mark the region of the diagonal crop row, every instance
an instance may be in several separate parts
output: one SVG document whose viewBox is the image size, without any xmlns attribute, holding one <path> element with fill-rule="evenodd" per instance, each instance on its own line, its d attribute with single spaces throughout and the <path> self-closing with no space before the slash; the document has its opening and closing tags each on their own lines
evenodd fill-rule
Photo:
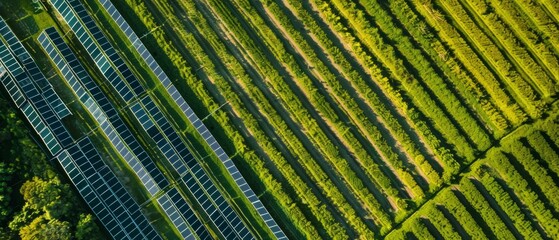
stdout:
<svg viewBox="0 0 559 240">
<path fill-rule="evenodd" d="M 471 145 L 460 131 L 455 124 L 453 124 L 431 95 L 427 93 L 419 80 L 410 72 L 405 63 L 399 56 L 401 53 L 385 41 L 378 28 L 372 27 L 371 22 L 364 18 L 365 13 L 356 8 L 354 4 L 337 0 L 333 0 L 332 3 L 340 14 L 348 23 L 367 47 L 372 50 L 377 58 L 384 63 L 391 72 L 396 80 L 411 94 L 407 94 L 418 107 L 429 119 L 432 123 L 435 129 L 440 132 L 445 140 L 453 144 L 453 147 L 459 155 L 469 160 L 473 160 L 475 152 Z"/>
<path fill-rule="evenodd" d="M 290 87 L 283 79 L 268 58 L 257 45 L 255 45 L 254 40 L 263 41 L 259 38 L 249 38 L 245 28 L 240 26 L 248 23 L 240 22 L 232 16 L 230 4 L 225 2 L 208 1 L 213 11 L 218 12 L 215 15 L 222 19 L 228 26 L 235 29 L 228 31 L 235 34 L 237 39 L 241 42 L 250 57 L 256 59 L 257 66 L 263 68 L 264 75 L 268 77 L 266 83 L 271 85 L 271 87 L 282 101 L 294 117 L 303 128 L 314 144 L 336 169 L 341 176 L 345 179 L 356 196 L 365 201 L 366 206 L 370 208 L 377 209 L 375 217 L 383 217 L 384 212 L 380 211 L 380 206 L 371 194 L 364 194 L 369 191 L 355 174 L 348 163 L 340 158 L 339 154 L 333 144 L 322 130 L 318 122 L 312 118 L 308 110 L 304 108 L 299 98 L 295 97 Z M 360 219 L 351 216 L 356 214 L 353 209 L 342 207 L 340 200 L 345 199 L 339 195 L 334 197 L 334 201 L 342 211 L 346 218 L 350 220 L 350 224 L 355 228 L 359 235 L 367 235 L 371 234 L 370 230 L 364 224 Z M 292 64 L 294 64 L 288 56 L 284 56 L 284 58 L 277 58 Z M 281 50 L 270 46 L 269 50 L 276 54 Z M 294 75 L 302 78 L 302 72 Z M 328 189 L 326 190 L 333 191 L 338 189 Z"/>
<path fill-rule="evenodd" d="M 297 43 L 298 47 L 305 56 L 307 64 L 311 65 L 318 70 L 317 73 L 321 80 L 323 85 L 332 92 L 333 97 L 337 100 L 336 104 L 343 106 L 345 110 L 355 123 L 368 139 L 372 139 L 371 143 L 382 157 L 386 162 L 387 160 L 393 169 L 407 187 L 411 187 L 414 196 L 420 198 L 424 196 L 422 189 L 417 184 L 409 172 L 405 171 L 405 163 L 402 163 L 397 154 L 383 137 L 378 128 L 369 121 L 362 121 L 367 118 L 354 99 L 343 87 L 336 77 L 318 57 L 315 52 L 305 39 L 293 27 L 285 15 L 283 15 L 277 5 L 270 3 L 267 7 L 270 11 L 275 13 L 274 16 L 279 19 L 283 26 L 292 40 L 291 44 Z M 392 174 L 390 173 L 378 174 L 383 170 L 378 167 L 376 163 L 371 161 L 363 163 L 362 166 L 368 173 L 371 178 L 377 179 L 377 182 L 385 182 L 391 180 L 385 179 L 384 174 Z M 393 186 L 380 185 L 392 196 L 401 199 L 401 197 L 397 196 L 398 192 Z M 367 159 L 365 156 L 360 159 Z M 405 203 L 402 201 L 397 204 Z M 386 164 L 382 162 L 379 164 Z"/>
<path fill-rule="evenodd" d="M 460 61 L 452 54 L 450 49 L 442 42 L 438 36 L 432 33 L 432 29 L 430 29 L 424 19 L 420 18 L 412 8 L 403 0 L 390 1 L 389 7 L 392 13 L 395 17 L 394 22 L 399 21 L 428 54 L 431 58 L 444 73 L 444 75 L 458 94 L 471 106 L 471 110 L 488 130 L 499 133 L 505 130 L 509 127 L 508 121 L 500 111 L 495 107 L 492 99 L 488 98 L 485 92 L 471 76 L 471 73 L 465 69 Z"/>
<path fill-rule="evenodd" d="M 532 21 L 523 10 L 516 5 L 513 0 L 492 0 L 493 9 L 510 25 L 512 30 L 515 30 L 517 36 L 521 38 L 524 43 L 528 45 L 533 52 L 540 58 L 543 64 L 555 79 L 555 82 L 559 81 L 559 61 L 550 43 L 559 46 L 559 32 L 557 28 L 553 28 L 554 24 L 546 24 L 551 34 L 545 33 L 548 37 L 548 41 L 545 41 L 543 32 L 547 32 L 547 30 L 537 30 L 538 27 Z M 532 10 L 528 10 L 529 13 Z"/>
<path fill-rule="evenodd" d="M 410 121 L 409 124 L 415 128 L 420 135 L 422 139 L 430 145 L 435 155 L 437 155 L 440 163 L 445 165 L 448 171 L 443 174 L 443 179 L 451 176 L 453 172 L 458 170 L 459 164 L 454 158 L 454 154 L 447 148 L 445 144 L 441 142 L 431 128 L 429 124 L 422 119 L 420 113 L 405 97 L 390 79 L 385 76 L 385 70 L 381 69 L 375 59 L 368 50 L 364 48 L 360 40 L 340 22 L 340 18 L 327 3 L 317 0 L 310 4 L 315 9 L 319 11 L 321 18 L 325 20 L 329 27 L 337 32 L 337 36 L 342 40 L 365 65 L 368 72 L 371 76 L 374 83 L 368 83 L 373 87 L 380 87 L 384 93 L 399 110 L 401 114 L 405 113 Z"/>
<path fill-rule="evenodd" d="M 545 109 L 545 103 L 541 101 L 537 93 L 530 84 L 525 81 L 516 70 L 512 64 L 508 61 L 495 43 L 483 32 L 481 27 L 471 18 L 467 11 L 458 0 L 441 0 L 439 5 L 448 15 L 452 17 L 478 48 L 480 48 L 489 63 L 494 67 L 496 72 L 500 77 L 517 97 L 517 101 L 523 105 L 532 118 L 537 118 L 542 115 Z"/>
<path fill-rule="evenodd" d="M 299 1 L 290 1 L 286 6 L 296 14 L 308 30 L 312 38 L 321 48 L 314 51 L 318 52 L 322 51 L 330 55 L 326 61 L 331 61 L 343 76 L 343 79 L 333 77 L 337 79 L 326 78 L 326 83 L 338 92 L 340 87 L 350 94 L 349 91 L 354 91 L 357 96 L 350 97 L 361 105 L 367 105 L 362 107 L 366 113 L 370 109 L 380 118 L 379 125 L 382 124 L 388 130 L 380 134 L 374 133 L 376 126 L 372 125 L 364 131 L 371 131 L 369 135 L 373 142 L 385 142 L 392 137 L 402 146 L 407 158 L 414 162 L 423 172 L 430 184 L 438 185 L 440 178 L 428 161 L 416 161 L 424 158 L 422 155 L 429 155 L 421 150 L 417 143 L 411 139 L 390 109 L 387 106 L 362 78 L 365 77 L 370 78 L 364 73 L 359 73 L 354 64 L 350 63 L 340 48 L 335 45 L 323 29 L 318 24 Z M 393 160 L 392 164 L 397 170 L 402 166 Z M 340 92 L 341 97 L 346 97 L 344 92 Z M 276 3 L 267 3 L 271 6 L 275 6 Z M 348 79 L 347 84 L 341 81 Z M 368 115 L 363 118 L 373 118 Z M 362 98 L 363 104 L 359 103 Z M 382 151 L 391 151 L 387 149 Z"/>
<path fill-rule="evenodd" d="M 510 56 L 511 62 L 517 62 L 517 69 L 520 73 L 524 72 L 524 78 L 529 79 L 533 82 L 533 88 L 538 89 L 543 97 L 547 97 L 557 94 L 552 80 L 543 68 L 543 64 L 538 63 L 537 58 L 530 53 L 525 45 L 521 43 L 514 33 L 497 14 L 488 10 L 490 6 L 485 1 L 477 0 L 468 2 L 469 6 L 474 10 L 479 17 L 502 45 L 507 51 Z"/>
<path fill-rule="evenodd" d="M 514 101 L 509 92 L 504 89 L 501 82 L 497 79 L 497 75 L 490 69 L 487 66 L 481 56 L 480 57 L 464 39 L 468 39 L 455 27 L 448 21 L 444 17 L 443 13 L 430 3 L 424 3 L 419 0 L 413 0 L 418 10 L 421 14 L 439 33 L 442 40 L 448 43 L 458 57 L 475 78 L 487 92 L 491 99 L 495 100 L 496 104 L 511 123 L 514 126 L 518 125 L 527 120 L 527 116 L 521 108 L 518 103 Z"/>
<path fill-rule="evenodd" d="M 473 148 L 480 150 L 486 150 L 490 145 L 490 140 L 485 132 L 478 122 L 464 105 L 467 105 L 450 90 L 449 82 L 443 80 L 439 74 L 440 70 L 420 47 L 415 44 L 407 32 L 394 24 L 395 19 L 384 10 L 378 2 L 372 1 L 362 1 L 361 5 L 366 13 L 376 20 L 374 21 L 390 40 L 395 43 L 394 46 L 405 58 L 419 74 L 419 87 L 411 86 L 409 95 L 419 95 L 422 86 L 427 91 L 429 96 L 439 100 L 437 102 L 446 113 L 451 122 L 455 122 L 462 130 L 462 134 L 466 136 Z"/>
</svg>

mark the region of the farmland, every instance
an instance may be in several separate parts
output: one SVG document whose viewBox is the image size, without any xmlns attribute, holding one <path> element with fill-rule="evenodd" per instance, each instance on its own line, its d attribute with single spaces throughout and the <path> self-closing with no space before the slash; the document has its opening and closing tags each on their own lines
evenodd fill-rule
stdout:
<svg viewBox="0 0 559 240">
<path fill-rule="evenodd" d="M 112 2 L 168 76 L 176 88 L 216 138 L 287 237 L 294 239 L 404 239 L 559 239 L 559 147 L 559 106 L 556 101 L 559 89 L 559 2 L 555 0 L 396 0 L 386 1 L 364 0 L 124 0 Z M 87 10 L 131 68 L 181 136 L 186 136 L 189 149 L 196 149 L 193 154 L 228 199 L 256 238 L 269 238 L 271 233 L 219 161 L 204 144 L 204 139 L 181 113 L 164 87 L 159 84 L 116 23 L 97 0 L 81 0 Z M 122 114 L 144 146 L 155 145 L 136 123 L 129 123 L 134 115 L 125 110 Z M 201 210 L 201 202 L 193 207 L 215 238 L 221 229 Z M 171 169 L 160 155 L 155 158 L 159 168 Z M 177 178 L 183 173 L 164 170 L 164 174 Z M 189 202 L 196 202 L 195 197 L 186 193 Z M 155 202 L 150 211 L 159 214 Z M 115 100 L 120 109 L 127 104 Z M 69 35 L 72 45 L 78 41 Z M 117 93 L 108 93 L 112 100 Z"/>
<path fill-rule="evenodd" d="M 551 166 L 557 159 L 555 143 L 548 130 L 531 130 L 523 136 L 515 129 L 552 124 L 556 109 L 550 107 L 556 98 L 558 80 L 557 3 L 553 1 L 493 0 L 465 1 L 461 0 L 323 1 L 188 0 L 182 1 L 128 0 L 115 4 L 129 21 L 136 22 L 135 31 L 146 34 L 144 40 L 152 52 L 160 54 L 163 65 L 187 91 L 201 115 L 212 114 L 208 120 L 222 139 L 228 139 L 228 151 L 234 153 L 243 173 L 258 181 L 253 183 L 287 233 L 296 238 L 395 237 L 410 233 L 421 239 L 438 229 L 449 235 L 461 225 L 470 224 L 459 234 L 474 233 L 507 238 L 498 228 L 507 226 L 515 237 L 536 235 L 554 238 L 553 226 L 542 226 L 545 221 L 557 221 L 552 198 L 544 194 L 557 190 L 556 173 Z M 502 210 L 494 209 L 508 201 L 529 205 L 524 198 L 534 199 L 543 207 L 527 211 L 523 205 Z M 449 198 L 461 212 L 450 213 L 449 209 L 430 215 Z M 482 211 L 481 233 L 474 222 L 468 222 L 470 211 Z M 531 171 L 546 171 L 550 181 L 531 179 Z M 464 214 L 451 225 L 442 222 L 448 214 Z M 471 203 L 481 194 L 492 201 Z M 529 170 L 530 163 L 539 161 L 541 168 Z M 524 195 L 530 187 L 538 188 L 537 192 Z M 535 150 L 545 141 L 547 149 Z M 438 216 L 426 220 L 418 215 Z M 507 188 L 508 184 L 527 188 Z M 527 182 L 518 186 L 514 181 Z M 477 193 L 474 188 L 486 188 Z M 511 222 L 501 218 L 513 218 Z"/>
</svg>

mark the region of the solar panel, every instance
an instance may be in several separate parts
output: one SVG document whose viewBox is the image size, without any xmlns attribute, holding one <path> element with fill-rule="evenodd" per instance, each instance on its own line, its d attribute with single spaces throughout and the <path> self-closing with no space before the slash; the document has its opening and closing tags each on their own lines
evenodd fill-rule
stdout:
<svg viewBox="0 0 559 240">
<path fill-rule="evenodd" d="M 157 201 L 164 211 L 174 225 L 179 231 L 181 235 L 184 239 L 196 239 L 193 235 L 191 230 L 187 227 L 188 225 L 185 221 L 185 220 L 178 211 L 177 207 L 175 206 L 169 197 L 168 194 L 167 194 L 160 196 L 157 200 Z"/>
<path fill-rule="evenodd" d="M 39 116 L 38 112 L 32 107 L 32 105 L 27 102 L 21 108 L 25 116 L 39 136 L 41 136 L 42 141 L 47 147 L 47 148 L 53 157 L 56 154 L 63 149 L 55 138 L 53 133 Z"/>
<path fill-rule="evenodd" d="M 23 94 L 17 85 L 12 77 L 6 72 L 4 72 L 5 76 L 0 77 L 3 85 L 12 99 L 16 106 L 19 108 L 26 102 L 26 100 Z"/>
<path fill-rule="evenodd" d="M 91 150 L 93 146 L 90 139 L 87 136 L 68 149 L 63 151 L 57 158 L 80 193 L 90 207 L 111 235 L 116 239 L 162 239 L 157 234 L 152 226 L 148 222 L 147 218 L 139 211 L 140 207 L 117 179 L 113 172 L 105 165 L 98 171 L 92 171 L 94 167 L 92 162 L 90 162 L 91 157 L 100 158 L 96 152 L 92 154 Z M 90 153 L 85 154 L 84 150 Z"/>
<path fill-rule="evenodd" d="M 141 94 L 145 91 L 135 76 L 129 70 L 127 66 L 124 62 L 118 55 L 99 28 L 85 10 L 85 9 L 79 1 L 52 0 L 51 2 L 56 9 L 61 12 L 64 19 L 70 26 L 72 30 L 77 35 L 79 40 L 94 60 L 97 66 L 111 84 L 117 91 L 122 99 L 127 102 L 131 101 L 134 96 Z M 118 71 L 115 66 L 126 66 L 126 71 Z M 117 72 L 121 74 L 112 74 Z"/>
</svg>

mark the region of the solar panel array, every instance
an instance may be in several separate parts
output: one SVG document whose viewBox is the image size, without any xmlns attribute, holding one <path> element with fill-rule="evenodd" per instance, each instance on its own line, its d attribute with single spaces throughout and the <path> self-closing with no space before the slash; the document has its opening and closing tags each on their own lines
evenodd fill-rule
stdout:
<svg viewBox="0 0 559 240">
<path fill-rule="evenodd" d="M 249 231 L 239 217 L 225 200 L 222 195 L 206 173 L 198 163 L 185 144 L 165 116 L 162 111 L 158 108 L 150 97 L 146 96 L 130 107 L 136 118 L 156 143 L 157 146 L 178 173 L 182 175 L 181 180 L 185 183 L 205 212 L 209 215 L 210 219 L 217 227 L 226 239 L 248 239 L 253 238 Z"/>
<path fill-rule="evenodd" d="M 86 107 L 99 120 L 101 127 L 107 134 L 112 143 L 117 147 L 121 145 L 118 141 L 117 137 L 118 133 L 126 136 L 125 139 L 133 136 L 112 107 L 111 103 L 105 104 L 116 114 L 108 119 L 93 99 L 96 97 L 91 98 L 89 92 L 92 90 L 99 91 L 95 100 L 106 100 L 106 98 L 89 76 L 77 60 L 72 52 L 60 37 L 60 35 L 53 29 L 48 29 L 39 36 L 39 41 L 47 53 L 53 60 L 56 66 L 60 69 L 68 83 L 81 101 L 85 102 Z M 188 208 L 180 207 L 187 212 L 185 216 L 183 212 L 179 212 L 180 216 L 187 220 L 188 224 L 192 221 L 193 224 L 200 225 L 199 221 L 193 221 L 191 209 L 187 206 Z M 196 234 L 210 235 L 202 225 L 202 229 L 196 228 Z M 151 164 L 156 169 L 148 155 L 144 152 L 144 156 L 145 161 Z M 182 227 L 178 225 L 177 226 L 183 236 L 188 236 Z M 168 185 L 166 180 L 159 172 L 159 175 L 165 183 L 161 188 Z M 150 191 L 150 183 L 145 183 L 148 189 L 152 195 L 158 192 Z M 84 80 L 88 83 L 80 83 L 77 77 L 79 75 L 84 77 L 79 79 Z M 111 122 L 115 125 L 116 130 L 109 127 Z M 91 87 L 86 91 L 81 84 Z M 135 171 L 138 165 L 132 165 Z M 174 200 L 172 203 L 178 205 Z M 74 62 L 70 66 L 69 62 Z M 64 52 L 64 56 L 60 55 Z"/>
<path fill-rule="evenodd" d="M 70 85 L 73 91 L 98 123 L 102 131 L 108 138 L 111 143 L 130 166 L 152 196 L 168 185 L 168 182 L 146 152 L 142 147 L 116 112 L 105 96 L 84 69 L 79 62 L 75 61 L 76 57 L 60 37 L 56 31 L 49 30 L 41 33 L 38 39 L 41 45 L 61 72 L 65 81 Z M 111 107 L 113 115 L 109 118 L 106 113 L 98 104 L 97 100 L 104 102 L 105 108 Z M 82 79 L 78 78 L 76 71 L 82 76 L 88 76 Z M 85 90 L 86 84 L 92 88 Z M 58 49 L 57 45 L 63 47 L 63 49 Z M 70 66 L 69 62 L 74 62 Z M 82 80 L 86 81 L 86 83 L 80 81 Z"/>
<path fill-rule="evenodd" d="M 38 90 L 43 94 L 49 94 L 44 97 L 50 100 L 46 102 L 49 104 L 52 104 L 52 108 L 57 115 L 59 119 L 67 116 L 71 113 L 66 106 L 60 98 L 54 91 L 51 84 L 47 80 L 43 73 L 40 71 L 38 66 L 27 51 L 22 44 L 17 38 L 3 19 L 0 19 L 0 34 L 5 40 L 9 46 L 15 57 L 21 62 L 33 81 L 38 86 Z"/>
<path fill-rule="evenodd" d="M 0 76 L 3 84 L 11 97 L 45 144 L 50 153 L 57 158 L 83 198 L 110 233 L 116 239 L 161 239 L 146 217 L 141 211 L 139 204 L 135 202 L 107 165 L 103 162 L 88 136 L 75 143 L 60 119 L 71 114 L 39 70 L 36 64 L 2 19 L 0 19 L 0 72 L 5 72 L 5 76 Z"/>
<path fill-rule="evenodd" d="M 61 0 L 51 0 L 51 3 L 58 11 L 62 16 L 64 20 L 75 34 L 95 63 L 97 67 L 118 93 L 121 98 L 128 103 L 137 95 L 143 94 L 144 90 L 136 77 L 132 73 L 128 66 L 123 61 L 93 20 L 87 13 L 82 4 L 76 0 L 71 1 Z"/>
<path fill-rule="evenodd" d="M 174 86 L 168 77 L 163 71 L 136 34 L 114 6 L 109 0 L 100 0 L 101 4 L 128 38 L 136 50 L 154 73 L 173 99 L 197 130 L 204 138 L 218 156 L 245 195 L 250 201 L 267 225 L 278 239 L 286 239 L 287 237 L 274 220 L 242 176 L 232 161 L 217 142 L 213 136 L 192 110 Z"/>
<path fill-rule="evenodd" d="M 165 194 L 160 196 L 157 200 L 159 204 L 170 218 L 172 222 L 179 231 L 181 235 L 184 239 L 195 239 L 194 235 L 195 236 L 202 240 L 207 239 L 211 239 L 211 236 L 203 224 L 199 220 L 194 213 L 190 207 L 180 194 L 176 188 L 172 188 Z"/>
<path fill-rule="evenodd" d="M 42 94 L 38 90 L 32 78 L 29 77 L 30 73 L 20 63 L 14 54 L 17 52 L 22 53 L 27 53 L 26 51 L 14 50 L 7 46 L 5 42 L 0 40 L 0 62 L 6 67 L 8 77 L 4 77 L 3 84 L 12 98 L 21 109 L 26 108 L 28 113 L 27 117 L 33 117 L 32 125 L 36 130 L 40 129 L 38 132 L 50 153 L 55 156 L 63 147 L 67 147 L 73 141 L 69 133 L 54 113 Z M 29 100 L 30 105 L 26 106 L 25 99 Z M 15 44 L 11 41 L 13 46 L 23 46 L 20 44 Z M 6 32 L 5 30 L 10 28 L 3 27 L 2 33 Z M 2 34 L 0 39 L 7 40 Z M 26 61 L 34 61 L 30 58 L 27 58 Z M 0 23 L 5 23 L 1 19 Z M 34 119 L 36 115 L 39 119 Z M 57 95 L 54 92 L 50 94 Z M 36 114 L 31 113 L 36 112 Z"/>
<path fill-rule="evenodd" d="M 107 165 L 102 161 L 100 156 L 94 147 L 89 137 L 85 137 L 76 144 L 64 151 L 57 157 L 63 166 L 71 180 L 87 203 L 105 226 L 111 235 L 116 239 L 161 239 L 153 227 L 149 223 L 148 219 L 142 213 L 139 205 L 124 188 Z"/>
</svg>

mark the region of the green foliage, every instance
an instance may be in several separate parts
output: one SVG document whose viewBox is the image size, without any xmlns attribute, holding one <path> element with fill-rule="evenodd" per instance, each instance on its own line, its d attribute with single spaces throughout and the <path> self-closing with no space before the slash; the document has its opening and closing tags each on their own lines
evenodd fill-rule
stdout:
<svg viewBox="0 0 559 240">
<path fill-rule="evenodd" d="M 10 204 L 12 192 L 11 181 L 13 177 L 14 169 L 13 167 L 9 166 L 5 162 L 0 162 L 0 222 L 5 222 L 11 215 L 13 210 Z"/>
<path fill-rule="evenodd" d="M 94 217 L 90 214 L 80 214 L 79 220 L 76 226 L 75 237 L 78 240 L 99 240 L 103 239 L 102 235 L 100 235 L 100 230 L 96 223 L 95 224 Z"/>
<path fill-rule="evenodd" d="M 70 224 L 66 222 L 55 219 L 51 219 L 46 216 L 40 216 L 32 221 L 30 224 L 22 228 L 19 233 L 22 240 L 67 240 L 71 239 L 71 235 Z"/>
</svg>

